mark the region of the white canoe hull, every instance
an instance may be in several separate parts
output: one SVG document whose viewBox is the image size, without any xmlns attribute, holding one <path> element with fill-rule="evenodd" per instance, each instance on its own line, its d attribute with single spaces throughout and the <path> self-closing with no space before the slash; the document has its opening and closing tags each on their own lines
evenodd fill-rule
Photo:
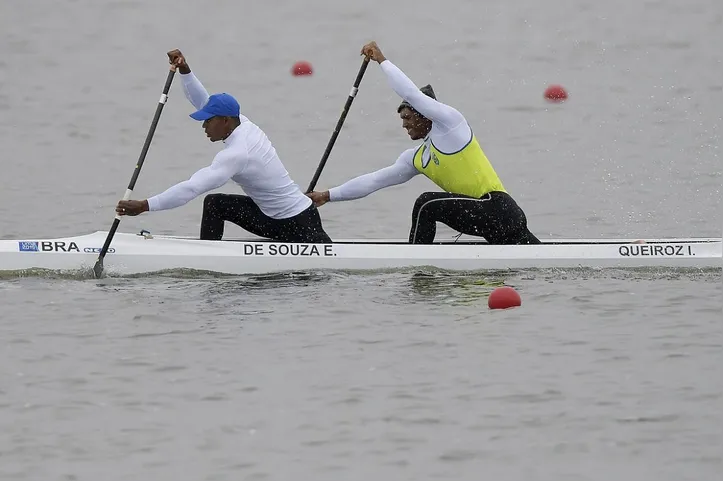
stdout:
<svg viewBox="0 0 723 481">
<path fill-rule="evenodd" d="M 190 238 L 116 233 L 104 261 L 105 271 L 108 275 L 125 275 L 149 273 L 166 270 L 189 269 L 229 274 L 250 274 L 325 269 L 348 270 L 371 270 L 428 267 L 459 271 L 552 268 L 721 268 L 721 238 L 647 239 L 643 244 L 636 240 L 616 239 L 560 239 L 543 241 L 543 245 L 499 246 L 476 241 L 448 242 L 431 245 L 410 245 L 404 241 L 358 240 L 339 241 L 332 244 L 289 244 L 259 240 L 202 241 Z M 76 237 L 45 239 L 0 240 L 0 271 L 39 269 L 70 271 L 91 269 L 108 234 L 102 231 Z"/>
</svg>

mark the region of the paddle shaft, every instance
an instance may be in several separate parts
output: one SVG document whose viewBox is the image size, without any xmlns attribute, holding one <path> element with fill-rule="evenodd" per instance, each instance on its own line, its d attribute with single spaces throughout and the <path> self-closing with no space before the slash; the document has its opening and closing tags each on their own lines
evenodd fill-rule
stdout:
<svg viewBox="0 0 723 481">
<path fill-rule="evenodd" d="M 144 162 L 164 106 L 167 102 L 169 90 L 175 74 L 175 69 L 170 69 L 151 124 L 130 181 L 123 197 L 123 200 L 128 200 L 132 193 Z M 94 272 L 97 278 L 100 277 L 103 267 L 103 260 L 108 250 L 121 219 L 120 215 L 116 214 L 112 225 L 109 231 L 94 268 Z"/>
<path fill-rule="evenodd" d="M 307 189 L 307 193 L 312 192 L 316 185 L 323 169 L 327 161 L 334 144 L 341 130 L 343 124 L 353 101 L 358 91 L 358 88 L 369 63 L 369 59 L 365 57 L 352 88 L 341 115 L 338 121 L 335 129 L 323 155 L 319 165 Z"/>
</svg>

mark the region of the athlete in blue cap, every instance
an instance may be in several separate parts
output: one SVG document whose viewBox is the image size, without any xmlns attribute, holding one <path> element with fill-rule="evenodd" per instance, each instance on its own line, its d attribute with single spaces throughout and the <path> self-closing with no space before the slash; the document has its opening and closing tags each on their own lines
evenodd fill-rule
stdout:
<svg viewBox="0 0 723 481">
<path fill-rule="evenodd" d="M 204 87 L 191 71 L 182 53 L 178 49 L 168 52 L 169 61 L 180 73 L 186 97 L 198 110 L 189 116 L 200 122 L 211 142 L 223 141 L 225 148 L 217 153 L 210 165 L 199 170 L 188 179 L 173 186 L 161 193 L 142 201 L 135 200 L 119 201 L 116 208 L 117 214 L 134 216 L 144 212 L 165 210 L 182 206 L 195 198 L 232 180 L 242 188 L 246 195 L 224 194 L 209 194 L 204 199 L 200 238 L 204 240 L 221 240 L 225 221 L 229 221 L 256 235 L 284 242 L 332 243 L 324 230 L 318 211 L 311 201 L 290 177 L 270 141 L 260 128 L 241 114 L 238 102 L 228 93 L 209 95 Z"/>
</svg>

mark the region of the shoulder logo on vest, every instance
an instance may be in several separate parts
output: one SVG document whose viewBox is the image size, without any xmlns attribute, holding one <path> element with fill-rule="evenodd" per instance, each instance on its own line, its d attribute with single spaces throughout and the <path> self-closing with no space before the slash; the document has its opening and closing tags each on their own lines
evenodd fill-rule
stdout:
<svg viewBox="0 0 723 481">
<path fill-rule="evenodd" d="M 435 153 L 432 153 L 432 159 L 437 166 L 441 163 L 440 162 Z"/>
</svg>

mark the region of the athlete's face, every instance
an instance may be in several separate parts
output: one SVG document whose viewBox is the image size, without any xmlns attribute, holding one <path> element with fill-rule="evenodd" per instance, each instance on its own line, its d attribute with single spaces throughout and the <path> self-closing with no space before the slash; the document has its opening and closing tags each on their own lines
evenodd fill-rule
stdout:
<svg viewBox="0 0 723 481">
<path fill-rule="evenodd" d="M 227 117 L 216 116 L 204 121 L 202 125 L 207 136 L 212 143 L 226 138 L 232 130 L 231 125 L 231 118 Z"/>
<path fill-rule="evenodd" d="M 424 139 L 431 129 L 432 124 L 430 120 L 427 119 L 414 110 L 404 106 L 399 113 L 402 120 L 402 126 L 407 132 L 409 136 L 412 140 Z"/>
</svg>

